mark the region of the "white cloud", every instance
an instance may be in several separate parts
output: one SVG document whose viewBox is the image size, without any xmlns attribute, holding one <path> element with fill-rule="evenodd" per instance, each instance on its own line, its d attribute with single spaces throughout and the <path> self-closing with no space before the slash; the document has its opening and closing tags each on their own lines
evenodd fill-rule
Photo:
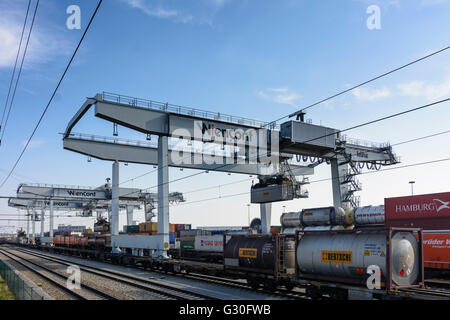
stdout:
<svg viewBox="0 0 450 320">
<path fill-rule="evenodd" d="M 417 81 L 417 80 L 404 83 L 397 85 L 397 87 L 400 91 L 400 94 L 403 95 L 413 97 L 423 97 L 429 100 L 433 100 L 450 97 L 450 77 L 440 82 L 430 83 L 426 83 L 422 81 Z"/>
<path fill-rule="evenodd" d="M 423 6 L 431 6 L 438 5 L 449 4 L 450 2 L 450 0 L 421 0 L 421 3 L 419 3 Z"/>
<path fill-rule="evenodd" d="M 367 101 L 371 101 L 383 98 L 390 96 L 391 93 L 389 89 L 385 88 L 379 89 L 372 89 L 374 90 L 359 87 L 351 91 L 352 95 L 358 99 L 359 100 Z"/>
<path fill-rule="evenodd" d="M 141 10 L 144 13 L 149 16 L 164 19 L 169 19 L 175 22 L 184 23 L 188 23 L 192 22 L 212 24 L 212 19 L 217 12 L 227 3 L 232 0 L 198 0 L 194 1 L 156 0 L 120 0 L 133 8 Z"/>
<path fill-rule="evenodd" d="M 258 91 L 258 95 L 263 98 L 277 103 L 284 104 L 292 105 L 292 106 L 296 105 L 296 103 L 301 97 L 300 95 L 295 92 L 291 91 L 290 89 L 285 87 L 280 87 L 282 88 L 269 88 L 265 90 L 262 90 Z"/>
<path fill-rule="evenodd" d="M 161 18 L 166 18 L 175 17 L 179 15 L 178 11 L 172 10 L 166 10 L 161 7 L 157 6 L 152 6 L 147 4 L 142 0 L 124 0 L 133 8 L 134 8 L 142 10 L 145 14 Z"/>
<path fill-rule="evenodd" d="M 64 38 L 58 33 L 43 26 L 43 22 L 38 19 L 43 17 L 38 15 L 36 18 L 33 28 L 25 59 L 24 68 L 28 68 L 36 64 L 43 63 L 53 60 L 56 56 L 68 54 L 71 46 L 68 40 Z M 0 6 L 1 13 L 0 18 L 0 68 L 5 67 L 13 67 L 16 57 L 23 25 L 24 13 L 23 11 L 7 8 Z M 29 27 L 31 23 L 31 17 L 32 13 L 30 13 L 29 18 L 22 42 L 22 49 L 19 57 L 18 64 L 20 63 L 24 48 L 27 40 Z"/>
<path fill-rule="evenodd" d="M 44 143 L 45 145 L 45 141 L 43 140 L 31 140 L 30 143 L 29 143 L 27 148 L 30 149 L 37 148 L 43 145 Z M 24 146 L 26 145 L 27 141 L 23 141 L 22 144 Z"/>
</svg>

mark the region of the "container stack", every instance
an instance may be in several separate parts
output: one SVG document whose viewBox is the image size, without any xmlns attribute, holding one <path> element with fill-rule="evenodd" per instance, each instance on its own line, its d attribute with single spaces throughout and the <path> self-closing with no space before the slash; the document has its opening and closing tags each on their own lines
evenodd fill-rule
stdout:
<svg viewBox="0 0 450 320">
<path fill-rule="evenodd" d="M 210 236 L 212 231 L 195 229 L 193 230 L 180 230 L 179 233 L 180 247 L 181 249 L 194 250 L 195 248 L 195 240 L 197 236 Z"/>
<path fill-rule="evenodd" d="M 147 233 L 150 235 L 156 235 L 158 231 L 158 226 L 157 222 L 144 222 L 146 223 L 142 223 L 137 226 L 138 228 L 138 232 L 141 233 Z"/>
</svg>

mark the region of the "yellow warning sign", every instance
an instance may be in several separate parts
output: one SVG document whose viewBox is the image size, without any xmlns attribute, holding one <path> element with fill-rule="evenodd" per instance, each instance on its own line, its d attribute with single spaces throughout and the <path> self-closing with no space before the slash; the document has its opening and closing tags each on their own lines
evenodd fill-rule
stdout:
<svg viewBox="0 0 450 320">
<path fill-rule="evenodd" d="M 380 256 L 383 257 L 385 256 L 385 253 L 383 252 L 381 252 Z"/>
<path fill-rule="evenodd" d="M 255 248 L 239 248 L 239 257 L 246 258 L 256 258 L 257 256 L 257 249 Z"/>
<path fill-rule="evenodd" d="M 321 251 L 321 262 L 324 263 L 333 263 L 348 264 L 352 264 L 352 252 L 350 251 Z"/>
<path fill-rule="evenodd" d="M 364 256 L 370 256 L 370 250 L 365 250 L 364 252 Z"/>
</svg>

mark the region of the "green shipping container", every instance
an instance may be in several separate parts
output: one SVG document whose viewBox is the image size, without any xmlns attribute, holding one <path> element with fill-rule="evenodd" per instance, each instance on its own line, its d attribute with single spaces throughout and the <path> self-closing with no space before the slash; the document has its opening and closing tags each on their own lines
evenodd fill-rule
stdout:
<svg viewBox="0 0 450 320">
<path fill-rule="evenodd" d="M 194 241 L 184 241 L 180 242 L 180 248 L 182 249 L 189 250 L 193 250 L 195 247 Z"/>
<path fill-rule="evenodd" d="M 135 225 L 131 225 L 127 226 L 126 231 L 127 229 L 127 233 L 139 233 L 139 226 Z"/>
</svg>

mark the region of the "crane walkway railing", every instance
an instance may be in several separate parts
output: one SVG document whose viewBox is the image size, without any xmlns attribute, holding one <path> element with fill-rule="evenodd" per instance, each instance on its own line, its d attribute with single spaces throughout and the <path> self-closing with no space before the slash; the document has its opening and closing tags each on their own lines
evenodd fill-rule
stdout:
<svg viewBox="0 0 450 320">
<path fill-rule="evenodd" d="M 248 118 L 229 115 L 218 112 L 213 112 L 189 107 L 166 103 L 145 99 L 138 98 L 106 92 L 102 92 L 102 100 L 136 107 L 140 107 L 183 115 L 201 118 L 211 120 L 225 122 L 232 124 L 240 125 L 258 128 L 267 126 L 270 123 L 262 121 Z M 276 125 L 271 125 L 271 129 L 276 129 Z"/>
</svg>

